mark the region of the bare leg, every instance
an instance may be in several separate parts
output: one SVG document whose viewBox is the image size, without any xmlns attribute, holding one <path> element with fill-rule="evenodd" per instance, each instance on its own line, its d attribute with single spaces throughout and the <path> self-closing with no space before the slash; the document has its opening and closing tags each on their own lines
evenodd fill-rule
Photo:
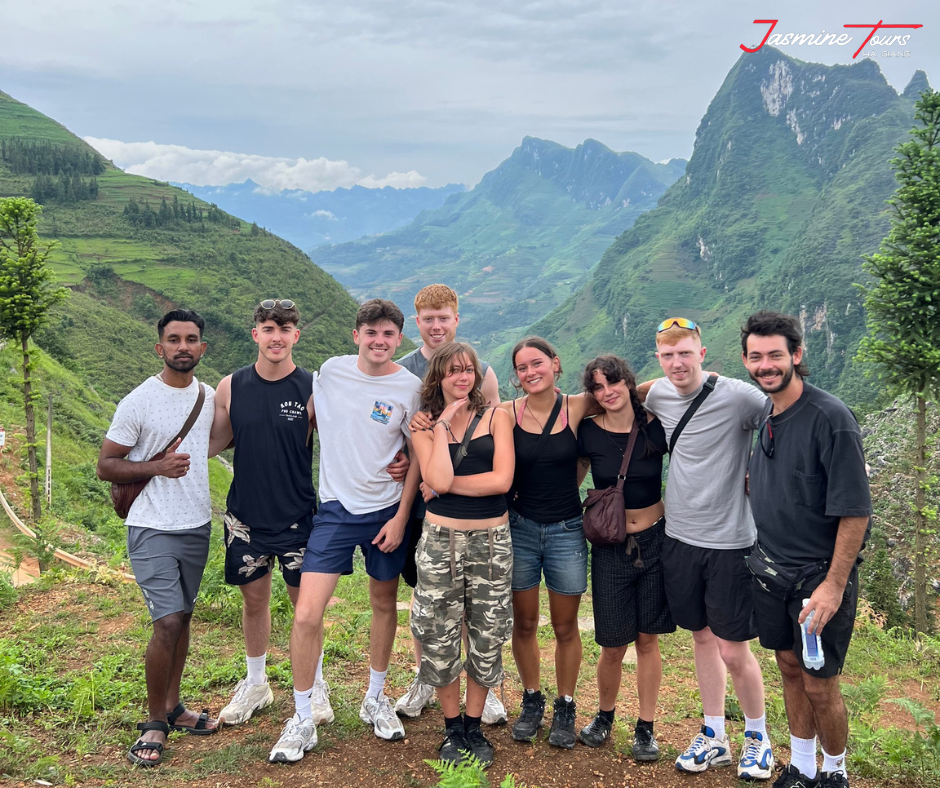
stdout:
<svg viewBox="0 0 940 788">
<path fill-rule="evenodd" d="M 622 661 L 629 644 L 617 648 L 601 647 L 601 654 L 597 667 L 597 678 L 599 697 L 599 709 L 605 711 L 612 711 L 615 707 L 622 676 Z"/>
<path fill-rule="evenodd" d="M 322 650 L 323 636 L 323 617 L 328 602 L 334 591 L 340 575 L 307 572 L 302 575 L 290 642 L 290 652 L 294 686 L 295 690 L 306 690 L 312 687 L 314 683 L 317 663 Z"/>
<path fill-rule="evenodd" d="M 512 595 L 513 617 L 512 651 L 522 681 L 523 689 L 538 689 L 540 685 L 540 662 L 537 635 L 539 612 L 539 587 L 521 591 L 514 591 Z"/>
<path fill-rule="evenodd" d="M 721 657 L 730 674 L 737 697 L 744 713 L 748 718 L 755 719 L 765 716 L 765 705 L 763 679 L 760 667 L 750 648 L 750 641 L 736 642 L 716 638 Z"/>
<path fill-rule="evenodd" d="M 724 716 L 727 679 L 727 670 L 718 647 L 718 638 L 707 627 L 693 633 L 695 668 L 705 716 Z"/>
<path fill-rule="evenodd" d="M 176 612 L 163 617 L 153 622 L 153 632 L 145 654 L 145 670 L 148 700 L 149 720 L 166 722 L 167 702 L 176 653 L 184 616 L 183 612 Z M 139 739 L 146 742 L 164 742 L 167 738 L 161 731 L 144 731 Z M 156 760 L 159 756 L 156 750 L 141 750 L 136 754 L 143 759 Z"/>
<path fill-rule="evenodd" d="M 803 680 L 803 671 L 795 654 L 790 650 L 774 652 L 781 672 L 786 713 L 790 733 L 797 738 L 808 739 L 814 738 L 817 734 L 814 714 L 812 705 L 805 691 Z"/>
<path fill-rule="evenodd" d="M 846 751 L 848 732 L 847 710 L 840 689 L 840 677 L 837 675 L 830 678 L 817 678 L 804 673 L 803 678 L 804 687 L 814 711 L 817 730 L 820 744 L 825 753 L 835 756 Z"/>
<path fill-rule="evenodd" d="M 387 671 L 397 629 L 397 593 L 399 577 L 386 581 L 380 581 L 370 578 L 369 584 L 372 619 L 370 634 L 370 662 L 372 669 L 380 672 Z M 321 629 L 321 647 L 322 645 L 322 627 Z"/>
<path fill-rule="evenodd" d="M 652 722 L 655 718 L 662 676 L 662 661 L 660 652 L 658 635 L 652 634 L 639 633 L 636 643 L 637 659 L 637 689 L 639 704 L 639 718 Z"/>
<path fill-rule="evenodd" d="M 559 595 L 549 590 L 550 615 L 556 641 L 555 652 L 555 663 L 558 696 L 574 696 L 582 657 L 582 645 L 578 625 L 578 613 L 581 599 L 581 595 Z"/>
<path fill-rule="evenodd" d="M 482 715 L 484 708 L 489 688 L 483 687 L 468 675 L 467 680 L 466 714 L 472 717 L 478 717 Z"/>
<path fill-rule="evenodd" d="M 270 605 L 272 589 L 272 574 L 269 573 L 247 584 L 239 586 L 243 599 L 242 623 L 247 657 L 259 657 L 264 655 L 267 651 L 269 643 L 271 627 Z"/>
<path fill-rule="evenodd" d="M 436 693 L 442 709 L 443 713 L 446 718 L 453 718 L 459 716 L 460 712 L 460 683 L 459 676 L 453 682 L 445 687 L 437 688 Z"/>
</svg>

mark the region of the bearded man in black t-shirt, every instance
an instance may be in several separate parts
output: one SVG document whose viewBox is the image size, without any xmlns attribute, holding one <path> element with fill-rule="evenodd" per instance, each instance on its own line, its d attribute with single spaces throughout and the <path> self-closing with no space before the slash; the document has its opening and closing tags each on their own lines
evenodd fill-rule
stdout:
<svg viewBox="0 0 940 788">
<path fill-rule="evenodd" d="M 791 736 L 791 762 L 775 783 L 775 788 L 847 788 L 845 753 L 849 725 L 839 678 L 852 634 L 858 598 L 857 562 L 870 528 L 871 502 L 860 432 L 853 413 L 839 399 L 803 381 L 809 373 L 803 363 L 802 332 L 798 320 L 785 314 L 763 311 L 749 317 L 742 329 L 743 361 L 752 379 L 771 398 L 749 466 L 750 501 L 758 536 L 757 553 L 774 566 L 775 577 L 790 576 L 794 581 L 789 588 L 776 587 L 756 573 L 753 590 L 757 626 L 761 645 L 774 650 L 783 681 L 786 710 Z M 824 663 L 805 657 L 801 628 L 805 621 L 807 633 L 816 635 Z M 823 753 L 822 774 L 817 777 L 816 737 Z"/>
</svg>

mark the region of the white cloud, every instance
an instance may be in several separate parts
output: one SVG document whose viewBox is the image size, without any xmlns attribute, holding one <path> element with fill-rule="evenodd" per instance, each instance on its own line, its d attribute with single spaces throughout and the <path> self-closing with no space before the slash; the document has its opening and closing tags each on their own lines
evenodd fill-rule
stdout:
<svg viewBox="0 0 940 788">
<path fill-rule="evenodd" d="M 320 209 L 310 214 L 313 217 L 323 217 L 328 219 L 332 221 L 336 221 L 337 217 L 329 210 Z"/>
<path fill-rule="evenodd" d="M 384 176 L 367 175 L 344 160 L 334 161 L 322 157 L 310 160 L 302 158 L 294 159 L 212 150 L 194 150 L 184 146 L 151 142 L 129 142 L 85 136 L 85 141 L 127 172 L 164 181 L 183 182 L 201 186 L 223 185 L 242 182 L 249 178 L 267 190 L 298 189 L 313 192 L 357 185 L 369 188 L 391 186 L 395 188 L 417 187 L 426 184 L 426 178 L 416 171 L 391 172 Z"/>
</svg>

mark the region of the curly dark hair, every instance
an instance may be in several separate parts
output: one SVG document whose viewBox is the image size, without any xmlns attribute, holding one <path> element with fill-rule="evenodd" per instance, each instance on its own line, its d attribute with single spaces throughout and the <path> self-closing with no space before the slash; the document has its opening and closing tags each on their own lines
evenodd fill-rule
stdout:
<svg viewBox="0 0 940 788">
<path fill-rule="evenodd" d="M 450 374 L 454 359 L 464 355 L 471 363 L 474 369 L 474 384 L 468 396 L 470 409 L 478 413 L 483 413 L 486 409 L 486 403 L 481 389 L 483 378 L 480 361 L 473 347 L 468 344 L 460 342 L 448 342 L 436 349 L 429 361 L 422 388 L 422 408 L 431 412 L 432 418 L 437 419 L 446 406 L 440 382 Z"/>
<path fill-rule="evenodd" d="M 587 396 L 597 401 L 594 393 L 597 387 L 594 378 L 595 372 L 601 372 L 609 383 L 616 383 L 623 381 L 628 389 L 635 416 L 635 425 L 641 430 L 638 437 L 643 437 L 645 442 L 644 456 L 648 455 L 657 449 L 649 435 L 647 412 L 640 401 L 636 386 L 636 377 L 629 365 L 624 359 L 614 355 L 602 355 L 588 362 L 582 374 L 582 385 Z"/>
<path fill-rule="evenodd" d="M 803 343 L 803 335 L 800 323 L 797 318 L 786 314 L 767 310 L 761 310 L 749 316 L 741 329 L 741 336 L 742 352 L 747 355 L 747 340 L 750 335 L 765 336 L 782 336 L 786 340 L 788 351 L 792 356 Z M 802 378 L 808 377 L 810 373 L 806 362 L 802 361 L 794 366 L 794 371 Z"/>
</svg>

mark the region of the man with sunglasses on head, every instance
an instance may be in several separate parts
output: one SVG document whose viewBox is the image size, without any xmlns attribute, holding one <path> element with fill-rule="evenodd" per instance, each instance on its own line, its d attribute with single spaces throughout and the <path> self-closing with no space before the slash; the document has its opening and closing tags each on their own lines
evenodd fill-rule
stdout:
<svg viewBox="0 0 940 788">
<path fill-rule="evenodd" d="M 737 770 L 741 779 L 764 780 L 771 778 L 774 761 L 766 729 L 763 676 L 748 642 L 755 636 L 749 574 L 743 558 L 755 542 L 755 526 L 745 494 L 745 478 L 753 432 L 758 426 L 767 400 L 755 387 L 733 378 L 712 376 L 706 381 L 702 367 L 706 352 L 698 325 L 685 318 L 670 318 L 657 326 L 657 357 L 666 377 L 649 385 L 644 406 L 661 420 L 671 447 L 665 496 L 666 534 L 661 554 L 667 598 L 675 624 L 693 633 L 694 660 L 705 720 L 700 731 L 675 761 L 678 771 L 697 772 L 733 764 L 729 740 L 725 730 L 725 698 L 728 672 L 745 717 L 745 739 Z M 704 394 L 692 416 L 679 427 L 691 405 Z"/>
<path fill-rule="evenodd" d="M 266 658 L 271 626 L 272 574 L 278 563 L 293 605 L 299 596 L 300 572 L 316 509 L 316 495 L 312 479 L 313 375 L 295 364 L 291 353 L 300 336 L 300 314 L 296 304 L 290 299 L 265 299 L 254 309 L 252 337 L 258 348 L 258 360 L 222 379 L 217 389 L 213 436 L 219 436 L 223 447 L 234 441 L 234 477 L 229 490 L 224 520 L 225 582 L 239 587 L 243 601 L 242 625 L 246 648 L 247 677 L 238 682 L 232 699 L 219 716 L 228 726 L 242 723 L 274 701 L 266 673 Z M 330 723 L 335 718 L 329 700 L 329 688 L 323 678 L 321 654 L 311 695 L 311 712 L 315 724 Z M 402 478 L 405 470 L 389 467 L 393 474 Z"/>
<path fill-rule="evenodd" d="M 857 564 L 870 526 L 871 502 L 860 431 L 852 412 L 838 399 L 804 381 L 809 373 L 804 363 L 800 322 L 791 316 L 763 310 L 749 317 L 741 330 L 743 362 L 749 374 L 769 399 L 749 468 L 750 499 L 757 530 L 759 548 L 755 552 L 777 577 L 789 576 L 793 587 L 775 587 L 755 573 L 753 592 L 760 642 L 765 648 L 774 649 L 782 677 L 791 744 L 791 761 L 775 783 L 775 788 L 848 788 L 845 765 L 848 722 L 839 679 L 853 630 L 858 596 Z M 817 773 L 817 736 L 823 754 L 822 775 Z M 809 644 L 804 650 L 801 624 L 806 626 Z"/>
</svg>

